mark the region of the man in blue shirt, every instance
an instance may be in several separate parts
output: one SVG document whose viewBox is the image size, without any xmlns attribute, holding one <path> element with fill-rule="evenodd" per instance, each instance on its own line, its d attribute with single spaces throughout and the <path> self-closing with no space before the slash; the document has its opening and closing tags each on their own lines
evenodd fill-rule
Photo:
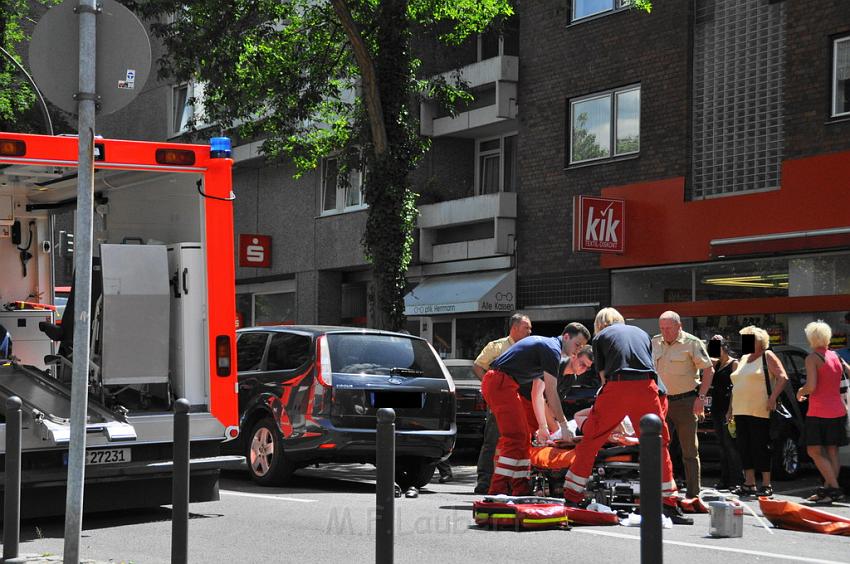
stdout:
<svg viewBox="0 0 850 564">
<path fill-rule="evenodd" d="M 546 421 L 546 401 L 554 411 L 563 435 L 568 436 L 570 432 L 558 397 L 556 376 L 562 356 L 570 356 L 587 343 L 590 335 L 586 327 L 578 323 L 569 323 L 559 337 L 530 336 L 518 342 L 492 362 L 482 381 L 482 393 L 496 420 L 500 435 L 495 458 L 494 472 L 490 483 L 489 494 L 527 495 L 530 491 L 528 480 L 530 465 L 530 437 L 536 428 L 538 442 L 545 443 L 549 437 Z M 532 384 L 531 400 L 524 399 L 519 392 L 521 385 Z"/>
</svg>

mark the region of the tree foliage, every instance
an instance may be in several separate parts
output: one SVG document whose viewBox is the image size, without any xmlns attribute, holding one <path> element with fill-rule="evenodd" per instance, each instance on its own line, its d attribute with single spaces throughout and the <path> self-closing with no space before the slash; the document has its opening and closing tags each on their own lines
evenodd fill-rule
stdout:
<svg viewBox="0 0 850 564">
<path fill-rule="evenodd" d="M 412 235 L 416 217 L 415 197 L 407 177 L 429 145 L 419 134 L 417 97 L 426 93 L 450 104 L 466 95 L 445 81 L 426 81 L 416 75 L 419 62 L 410 49 L 413 30 L 424 30 L 450 45 L 481 31 L 493 21 L 513 14 L 512 0 L 192 0 L 125 0 L 126 5 L 155 22 L 151 29 L 165 44 L 167 56 L 160 61 L 160 74 L 180 81 L 192 79 L 203 82 L 205 119 L 225 129 L 238 125 L 241 136 L 264 139 L 263 150 L 270 157 L 288 156 L 302 172 L 316 167 L 323 156 L 340 153 L 340 178 L 343 183 L 353 167 L 364 171 L 364 198 L 369 207 L 367 225 L 362 241 L 373 270 L 376 326 L 394 329 L 402 328 L 405 273 L 412 256 Z"/>
<path fill-rule="evenodd" d="M 40 108 L 36 107 L 36 94 L 30 82 L 16 64 L 9 60 L 10 57 L 26 69 L 26 65 L 21 55 L 29 39 L 29 32 L 39 14 L 51 6 L 56 4 L 61 0 L 0 0 L 0 76 L 0 131 L 9 131 L 29 133 L 48 133 Z M 68 132 L 68 126 L 59 110 L 52 109 L 51 114 L 55 129 Z"/>
</svg>

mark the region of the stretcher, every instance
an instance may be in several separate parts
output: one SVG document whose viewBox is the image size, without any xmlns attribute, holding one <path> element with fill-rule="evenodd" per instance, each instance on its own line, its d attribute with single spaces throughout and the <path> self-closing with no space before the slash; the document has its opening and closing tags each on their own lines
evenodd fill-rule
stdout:
<svg viewBox="0 0 850 564">
<path fill-rule="evenodd" d="M 616 442 L 610 443 L 598 453 L 588 485 L 588 494 L 598 503 L 626 513 L 638 507 L 640 494 L 639 471 L 639 448 L 635 443 L 635 439 L 624 437 Z M 563 486 L 564 478 L 575 458 L 575 441 L 562 441 L 550 446 L 533 447 L 531 453 L 531 488 L 534 495 L 558 497 L 563 496 Z"/>
</svg>

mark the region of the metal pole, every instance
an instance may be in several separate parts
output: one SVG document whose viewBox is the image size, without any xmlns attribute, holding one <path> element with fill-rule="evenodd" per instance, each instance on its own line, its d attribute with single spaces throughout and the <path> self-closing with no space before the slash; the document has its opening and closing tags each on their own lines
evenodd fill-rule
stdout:
<svg viewBox="0 0 850 564">
<path fill-rule="evenodd" d="M 188 557 L 189 486 L 190 476 L 189 467 L 190 451 L 189 404 L 188 400 L 181 398 L 175 404 L 173 451 L 172 517 L 172 536 L 171 559 L 172 564 L 186 564 Z"/>
<path fill-rule="evenodd" d="M 661 458 L 661 437 L 662 421 L 656 414 L 647 414 L 640 419 L 640 502 L 641 524 L 641 563 L 646 564 L 662 564 L 662 539 Z"/>
<path fill-rule="evenodd" d="M 395 411 L 390 408 L 381 408 L 377 412 L 376 464 L 377 470 L 376 495 L 376 564 L 392 564 L 394 560 L 394 516 L 395 456 Z"/>
<path fill-rule="evenodd" d="M 13 396 L 6 400 L 5 486 L 3 536 L 3 561 L 8 562 L 18 558 L 20 535 L 20 498 L 21 476 L 21 434 L 22 418 L 21 409 L 22 403 L 19 397 Z"/>
<path fill-rule="evenodd" d="M 93 205 L 93 143 L 95 131 L 96 90 L 96 25 L 97 13 L 96 0 L 80 0 L 76 11 L 79 18 L 79 80 L 77 96 L 78 106 L 78 165 L 77 210 L 75 229 L 75 287 L 71 405 L 70 419 L 71 425 L 66 502 L 64 564 L 78 564 L 82 518 L 85 471 L 84 459 L 86 442 L 85 427 L 86 420 L 89 364 L 92 265 Z"/>
</svg>

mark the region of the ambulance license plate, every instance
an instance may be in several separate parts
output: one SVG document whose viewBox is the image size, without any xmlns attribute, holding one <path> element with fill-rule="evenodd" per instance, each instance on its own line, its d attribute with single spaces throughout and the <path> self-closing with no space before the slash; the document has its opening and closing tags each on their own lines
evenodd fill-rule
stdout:
<svg viewBox="0 0 850 564">
<path fill-rule="evenodd" d="M 115 449 L 97 449 L 87 450 L 85 454 L 85 461 L 86 465 L 98 465 L 131 462 L 131 448 L 117 448 Z"/>
</svg>

